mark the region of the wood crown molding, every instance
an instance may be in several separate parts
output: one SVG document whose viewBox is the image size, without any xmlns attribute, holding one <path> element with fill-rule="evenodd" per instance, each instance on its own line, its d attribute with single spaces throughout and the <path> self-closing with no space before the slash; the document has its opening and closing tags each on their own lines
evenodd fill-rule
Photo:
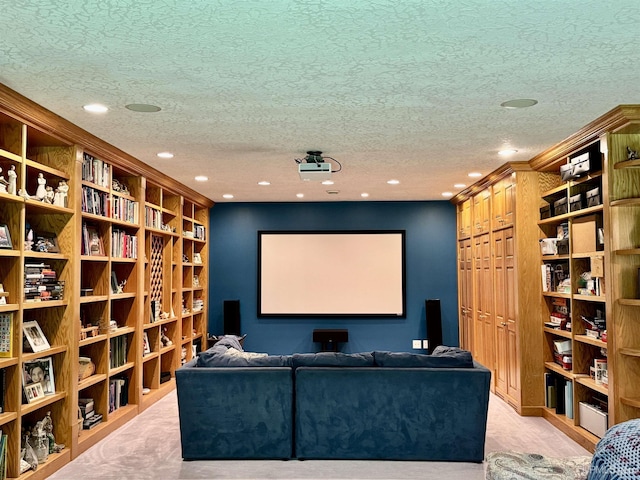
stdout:
<svg viewBox="0 0 640 480">
<path fill-rule="evenodd" d="M 518 162 L 508 162 L 499 167 L 495 170 L 465 189 L 460 192 L 450 199 L 450 202 L 457 205 L 472 197 L 479 192 L 494 184 L 497 181 L 515 172 L 524 172 L 533 171 L 528 161 L 520 161 Z"/>
<path fill-rule="evenodd" d="M 184 185 L 172 178 L 72 123 L 6 86 L 0 83 L 0 110 L 19 121 L 33 127 L 69 144 L 75 144 L 82 149 L 130 173 L 149 178 L 156 184 L 176 194 L 184 196 L 190 201 L 206 208 L 210 208 L 215 204 L 212 200 Z"/>
</svg>

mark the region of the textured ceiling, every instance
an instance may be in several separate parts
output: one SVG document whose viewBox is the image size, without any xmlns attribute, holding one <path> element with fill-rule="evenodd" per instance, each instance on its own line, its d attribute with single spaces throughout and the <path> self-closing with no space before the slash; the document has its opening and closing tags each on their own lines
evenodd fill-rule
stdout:
<svg viewBox="0 0 640 480">
<path fill-rule="evenodd" d="M 468 171 L 490 172 L 506 161 L 496 153 L 507 146 L 519 150 L 510 160 L 526 161 L 619 104 L 640 103 L 640 5 L 637 0 L 564 0 L 536 2 L 517 0 L 292 0 L 85 0 L 81 1 L 15 0 L 3 4 L 0 20 L 0 82 L 218 202 L 224 193 L 234 193 L 234 201 L 297 201 L 296 193 L 305 193 L 304 201 L 361 200 L 360 192 L 369 192 L 369 200 L 442 200 L 441 191 L 458 191 L 453 183 L 470 183 Z M 333 175 L 333 187 L 300 181 L 294 159 L 303 157 L 307 150 L 320 150 L 341 162 L 344 170 Z M 509 110 L 499 107 L 504 100 L 534 98 L 540 102 L 529 109 Z M 132 103 L 148 103 L 162 107 L 159 113 L 134 113 L 123 107 Z M 94 102 L 105 103 L 111 111 L 98 116 L 85 113 L 80 106 Z M 176 154 L 173 160 L 158 159 L 155 153 L 168 150 Z M 208 175 L 207 183 L 195 182 L 194 175 Z M 401 181 L 396 187 L 385 184 L 391 177 Z M 326 195 L 327 188 L 341 191 L 338 195 Z M 269 187 L 257 186 L 262 179 L 272 182 Z"/>
</svg>

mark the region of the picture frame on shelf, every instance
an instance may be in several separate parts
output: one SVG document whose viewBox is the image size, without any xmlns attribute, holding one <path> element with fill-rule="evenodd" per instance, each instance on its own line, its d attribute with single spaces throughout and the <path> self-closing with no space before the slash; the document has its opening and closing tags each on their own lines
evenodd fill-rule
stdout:
<svg viewBox="0 0 640 480">
<path fill-rule="evenodd" d="M 119 284 L 117 279 L 117 275 L 115 271 L 111 271 L 111 290 L 112 294 L 115 294 L 122 293 L 119 289 Z"/>
<path fill-rule="evenodd" d="M 50 233 L 41 232 L 36 234 L 36 239 L 33 246 L 33 250 L 40 252 L 49 253 L 60 253 L 60 251 L 56 234 Z"/>
<path fill-rule="evenodd" d="M 41 384 L 44 395 L 51 395 L 55 394 L 55 383 L 53 363 L 52 357 L 46 357 L 44 358 L 23 362 L 23 380 L 25 387 L 35 383 Z"/>
<path fill-rule="evenodd" d="M 0 249 L 12 249 L 13 247 L 10 234 L 9 229 L 7 224 L 0 224 Z"/>
<path fill-rule="evenodd" d="M 23 323 L 23 333 L 30 347 L 34 353 L 40 352 L 51 348 L 49 343 L 46 337 L 40 327 L 37 321 L 33 320 L 34 321 L 28 321 Z"/>
<path fill-rule="evenodd" d="M 26 398 L 28 403 L 32 403 L 40 400 L 44 398 L 45 394 L 41 383 L 32 383 L 24 386 L 24 390 Z"/>
<path fill-rule="evenodd" d="M 150 343 L 149 340 L 147 332 L 145 332 L 147 331 L 143 332 L 143 356 L 151 353 Z"/>
<path fill-rule="evenodd" d="M 0 358 L 13 357 L 13 311 L 8 313 L 0 313 Z"/>
</svg>

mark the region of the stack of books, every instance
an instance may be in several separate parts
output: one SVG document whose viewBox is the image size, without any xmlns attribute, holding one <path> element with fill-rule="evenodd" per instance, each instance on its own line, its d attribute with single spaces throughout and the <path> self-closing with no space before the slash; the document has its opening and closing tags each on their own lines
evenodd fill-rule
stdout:
<svg viewBox="0 0 640 480">
<path fill-rule="evenodd" d="M 57 273 L 50 266 L 43 263 L 36 264 L 30 263 L 25 263 L 24 297 L 26 302 L 44 301 L 53 300 L 62 300 L 64 293 L 64 281 L 57 281 Z"/>
<path fill-rule="evenodd" d="M 102 422 L 102 414 L 95 412 L 94 407 L 94 402 L 92 398 L 78 398 L 79 407 L 83 418 L 83 429 L 87 430 L 91 429 L 97 425 Z"/>
</svg>

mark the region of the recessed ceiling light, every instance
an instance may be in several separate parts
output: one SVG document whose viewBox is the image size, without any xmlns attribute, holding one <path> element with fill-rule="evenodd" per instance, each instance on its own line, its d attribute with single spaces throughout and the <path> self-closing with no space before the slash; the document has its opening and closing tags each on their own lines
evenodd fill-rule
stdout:
<svg viewBox="0 0 640 480">
<path fill-rule="evenodd" d="M 469 177 L 474 178 L 481 177 L 482 175 L 481 173 L 477 172 L 472 172 L 468 174 Z"/>
<path fill-rule="evenodd" d="M 514 109 L 525 108 L 530 107 L 536 105 L 539 101 L 532 99 L 514 99 L 501 103 L 501 106 L 507 109 Z"/>
<path fill-rule="evenodd" d="M 365 198 L 369 197 L 369 194 L 365 192 L 363 192 L 362 194 L 361 192 L 361 197 Z"/>
<path fill-rule="evenodd" d="M 335 183 L 331 180 L 326 180 L 321 183 L 324 185 L 332 185 Z"/>
<path fill-rule="evenodd" d="M 303 193 L 300 193 L 296 194 L 296 197 L 299 198 L 303 198 L 304 196 L 304 194 Z"/>
<path fill-rule="evenodd" d="M 161 108 L 157 106 L 148 104 L 127 104 L 129 105 L 125 105 L 125 108 L 135 112 L 146 113 L 153 113 L 157 112 L 161 110 Z"/>
<path fill-rule="evenodd" d="M 270 182 L 266 181 L 262 181 L 258 182 L 258 185 L 265 186 L 271 185 L 270 184 Z"/>
<path fill-rule="evenodd" d="M 231 199 L 235 197 L 231 194 L 222 194 L 223 198 L 227 199 Z"/>
<path fill-rule="evenodd" d="M 175 155 L 170 152 L 159 152 L 158 154 L 157 152 L 157 157 L 167 159 L 173 158 L 174 156 Z"/>
<path fill-rule="evenodd" d="M 387 183 L 391 185 L 396 185 L 400 183 L 400 181 L 395 179 L 390 179 L 392 180 L 388 180 Z"/>
<path fill-rule="evenodd" d="M 454 184 L 454 188 L 465 188 L 466 186 L 466 184 L 458 183 L 456 184 Z"/>
<path fill-rule="evenodd" d="M 517 153 L 517 150 L 515 149 L 503 149 L 505 150 L 501 150 L 497 153 L 500 155 L 505 156 L 511 155 Z"/>
<path fill-rule="evenodd" d="M 88 112 L 93 113 L 104 113 L 108 111 L 108 107 L 104 105 L 95 103 L 97 104 L 88 104 L 83 106 L 83 109 Z"/>
<path fill-rule="evenodd" d="M 335 195 L 339 194 L 339 191 L 337 190 L 327 190 L 326 193 L 331 195 Z"/>
<path fill-rule="evenodd" d="M 203 182 L 208 181 L 208 177 L 203 175 L 199 175 L 195 177 L 195 180 L 199 182 Z"/>
<path fill-rule="evenodd" d="M 444 192 L 443 191 L 441 195 L 444 197 L 452 197 L 453 195 L 453 193 L 448 191 Z"/>
</svg>

